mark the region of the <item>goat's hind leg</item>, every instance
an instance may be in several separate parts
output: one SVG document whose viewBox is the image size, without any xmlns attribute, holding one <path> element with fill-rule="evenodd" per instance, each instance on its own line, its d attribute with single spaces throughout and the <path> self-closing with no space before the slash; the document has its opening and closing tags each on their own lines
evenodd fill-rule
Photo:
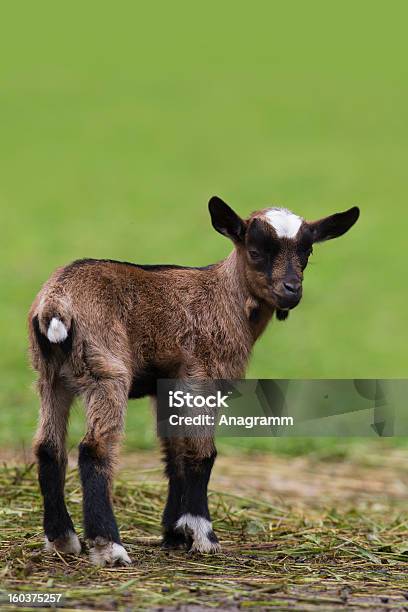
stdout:
<svg viewBox="0 0 408 612">
<path fill-rule="evenodd" d="M 116 563 L 131 564 L 130 558 L 122 545 L 112 506 L 112 480 L 116 456 L 123 429 L 125 412 L 127 401 L 127 386 L 119 377 L 110 379 L 101 379 L 87 394 L 85 398 L 88 427 L 86 435 L 79 447 L 79 467 L 83 490 L 83 504 L 85 535 L 90 544 L 90 560 L 97 565 L 112 565 Z"/>
<path fill-rule="evenodd" d="M 78 555 L 81 551 L 81 545 L 66 507 L 64 496 L 65 475 L 67 462 L 67 456 L 65 447 L 66 431 L 69 412 L 73 399 L 72 394 L 58 377 L 53 376 L 51 380 L 41 375 L 38 385 L 41 403 L 39 424 L 34 444 L 34 449 L 38 463 L 38 474 L 40 487 L 44 502 L 44 526 L 46 550 L 50 552 L 56 551 Z"/>
</svg>

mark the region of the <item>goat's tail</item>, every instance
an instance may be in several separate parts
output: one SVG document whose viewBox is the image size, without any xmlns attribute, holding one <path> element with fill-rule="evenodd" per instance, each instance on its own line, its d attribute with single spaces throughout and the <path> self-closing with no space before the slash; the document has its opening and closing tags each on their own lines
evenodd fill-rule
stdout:
<svg viewBox="0 0 408 612">
<path fill-rule="evenodd" d="M 71 351 L 72 346 L 73 326 L 73 319 L 70 298 L 61 292 L 53 291 L 43 296 L 39 303 L 37 308 L 33 314 L 32 321 L 32 327 L 36 343 L 40 349 L 44 357 L 48 358 L 55 354 L 52 346 L 61 348 L 65 354 Z"/>
<path fill-rule="evenodd" d="M 60 292 L 54 292 L 45 296 L 40 303 L 37 311 L 39 327 L 42 334 L 46 336 L 51 343 L 60 343 L 66 340 L 69 334 L 72 322 L 72 313 L 70 301 L 66 295 L 61 295 Z"/>
</svg>

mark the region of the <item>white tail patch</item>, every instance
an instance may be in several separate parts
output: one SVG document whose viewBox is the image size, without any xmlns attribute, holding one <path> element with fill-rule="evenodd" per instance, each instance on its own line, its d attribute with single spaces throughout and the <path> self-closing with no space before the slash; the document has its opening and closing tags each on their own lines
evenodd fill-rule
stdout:
<svg viewBox="0 0 408 612">
<path fill-rule="evenodd" d="M 303 219 L 285 208 L 270 208 L 265 215 L 266 219 L 274 228 L 279 238 L 294 238 L 299 230 L 303 222 Z"/>
<path fill-rule="evenodd" d="M 55 343 L 60 343 L 64 341 L 68 336 L 68 332 L 64 324 L 57 317 L 53 317 L 49 325 L 47 333 L 47 337 L 50 342 Z"/>
</svg>

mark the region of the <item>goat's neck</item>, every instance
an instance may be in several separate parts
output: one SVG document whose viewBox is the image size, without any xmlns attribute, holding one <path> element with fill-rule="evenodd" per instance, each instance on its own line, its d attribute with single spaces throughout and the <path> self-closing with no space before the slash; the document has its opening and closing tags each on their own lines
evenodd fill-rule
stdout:
<svg viewBox="0 0 408 612">
<path fill-rule="evenodd" d="M 269 306 L 264 302 L 253 295 L 249 289 L 242 262 L 236 250 L 234 250 L 226 259 L 217 264 L 217 270 L 220 287 L 228 304 L 230 305 L 229 312 L 237 318 L 237 323 L 244 327 L 252 341 L 252 346 L 264 330 L 273 315 L 274 309 Z"/>
</svg>

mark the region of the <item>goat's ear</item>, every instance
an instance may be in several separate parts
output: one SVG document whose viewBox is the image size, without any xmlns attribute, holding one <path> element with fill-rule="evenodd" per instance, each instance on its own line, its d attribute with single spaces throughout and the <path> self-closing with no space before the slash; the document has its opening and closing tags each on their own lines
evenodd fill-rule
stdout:
<svg viewBox="0 0 408 612">
<path fill-rule="evenodd" d="M 336 238 L 344 234 L 355 224 L 359 217 L 360 212 L 358 207 L 353 207 L 344 212 L 337 213 L 314 222 L 309 222 L 308 225 L 312 232 L 314 242 L 319 242 Z"/>
<path fill-rule="evenodd" d="M 246 229 L 246 224 L 226 203 L 217 196 L 213 196 L 210 200 L 208 205 L 213 227 L 220 233 L 226 236 L 237 243 L 242 242 L 244 238 Z"/>
</svg>

